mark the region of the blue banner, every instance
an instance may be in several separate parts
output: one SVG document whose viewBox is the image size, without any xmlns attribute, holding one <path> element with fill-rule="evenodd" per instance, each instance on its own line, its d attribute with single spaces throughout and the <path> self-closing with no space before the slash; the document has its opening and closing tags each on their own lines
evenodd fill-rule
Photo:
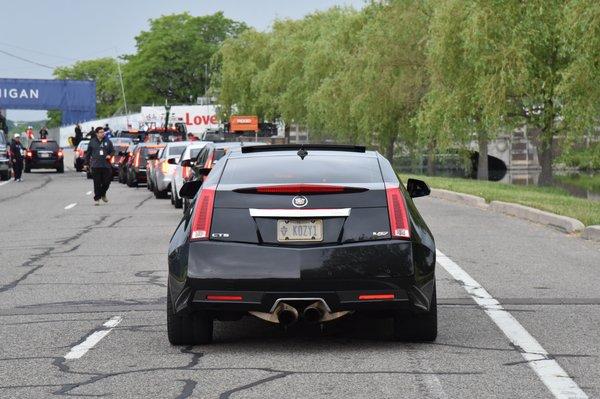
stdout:
<svg viewBox="0 0 600 399">
<path fill-rule="evenodd" d="M 9 109 L 32 109 L 51 110 L 58 109 L 62 110 L 62 123 L 66 125 L 91 120 L 96 118 L 96 81 L 66 80 L 16 79 L 0 79 L 0 108 Z"/>
</svg>

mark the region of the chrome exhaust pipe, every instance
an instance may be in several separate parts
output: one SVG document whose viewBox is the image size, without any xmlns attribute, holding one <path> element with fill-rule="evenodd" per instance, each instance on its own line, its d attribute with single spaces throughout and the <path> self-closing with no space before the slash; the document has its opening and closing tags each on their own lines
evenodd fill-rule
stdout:
<svg viewBox="0 0 600 399">
<path fill-rule="evenodd" d="M 277 307 L 274 312 L 277 317 L 277 319 L 282 326 L 287 326 L 292 324 L 297 321 L 298 317 L 298 311 L 293 307 L 287 304 L 282 302 Z"/>
<path fill-rule="evenodd" d="M 316 323 L 322 320 L 324 316 L 327 311 L 324 307 L 322 301 L 317 301 L 306 307 L 303 312 L 303 317 L 307 322 L 312 323 Z"/>
</svg>

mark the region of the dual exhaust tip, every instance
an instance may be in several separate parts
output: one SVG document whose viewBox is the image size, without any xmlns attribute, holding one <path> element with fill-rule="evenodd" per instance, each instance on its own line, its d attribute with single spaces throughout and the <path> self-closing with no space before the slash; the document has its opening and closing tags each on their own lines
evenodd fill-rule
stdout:
<svg viewBox="0 0 600 399">
<path fill-rule="evenodd" d="M 299 316 L 298 310 L 294 307 L 286 303 L 281 302 L 277 307 L 274 312 L 277 318 L 277 320 L 281 325 L 286 326 L 293 324 L 298 320 Z M 316 323 L 322 321 L 327 311 L 321 301 L 318 301 L 313 303 L 305 308 L 302 315 L 303 319 L 310 323 Z"/>
<path fill-rule="evenodd" d="M 250 311 L 249 313 L 257 317 L 270 322 L 279 324 L 283 326 L 288 326 L 296 322 L 300 317 L 299 313 L 297 308 L 285 302 L 279 302 L 278 304 L 272 312 L 268 312 Z M 319 300 L 305 307 L 302 313 L 302 318 L 309 323 L 319 323 L 334 320 L 351 312 L 348 311 L 331 312 L 324 302 Z"/>
</svg>

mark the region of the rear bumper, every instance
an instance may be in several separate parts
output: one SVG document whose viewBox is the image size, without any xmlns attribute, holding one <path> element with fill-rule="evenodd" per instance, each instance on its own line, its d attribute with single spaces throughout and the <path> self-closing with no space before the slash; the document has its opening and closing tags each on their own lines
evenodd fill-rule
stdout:
<svg viewBox="0 0 600 399">
<path fill-rule="evenodd" d="M 139 170 L 134 172 L 135 174 L 135 180 L 138 182 L 147 182 L 147 176 L 146 171 L 145 169 L 141 169 Z"/>
<path fill-rule="evenodd" d="M 156 179 L 156 185 L 159 191 L 165 191 L 170 189 L 171 181 L 171 176 L 166 176 L 160 173 L 158 173 Z"/>
<path fill-rule="evenodd" d="M 45 160 L 38 159 L 34 160 L 29 160 L 25 163 L 28 168 L 33 169 L 49 169 L 58 168 L 62 166 L 63 166 L 63 159 L 53 159 Z"/>
<path fill-rule="evenodd" d="M 333 311 L 351 310 L 370 311 L 404 309 L 428 310 L 434 281 L 434 265 L 427 271 L 414 269 L 423 262 L 414 262 L 413 255 L 413 244 L 409 242 L 383 240 L 375 242 L 306 248 L 279 247 L 209 241 L 191 243 L 183 261 L 173 253 L 169 256 L 170 282 L 173 302 L 177 311 L 200 309 L 216 311 L 270 311 L 278 298 L 322 298 Z M 392 300 L 359 300 L 359 296 L 366 294 L 395 294 Z M 224 295 L 241 296 L 242 300 L 230 301 L 216 301 L 206 299 L 210 295 Z"/>
</svg>

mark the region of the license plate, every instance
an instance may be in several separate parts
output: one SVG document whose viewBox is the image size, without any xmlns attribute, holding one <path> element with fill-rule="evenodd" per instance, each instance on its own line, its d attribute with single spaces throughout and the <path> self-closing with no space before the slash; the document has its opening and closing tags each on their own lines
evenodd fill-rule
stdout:
<svg viewBox="0 0 600 399">
<path fill-rule="evenodd" d="M 46 153 L 40 153 L 40 157 L 43 158 L 49 158 L 50 156 L 50 154 Z"/>
<path fill-rule="evenodd" d="M 306 241 L 312 241 L 319 242 L 323 240 L 323 223 L 322 219 L 279 219 L 277 222 L 277 238 L 279 242 Z"/>
</svg>

